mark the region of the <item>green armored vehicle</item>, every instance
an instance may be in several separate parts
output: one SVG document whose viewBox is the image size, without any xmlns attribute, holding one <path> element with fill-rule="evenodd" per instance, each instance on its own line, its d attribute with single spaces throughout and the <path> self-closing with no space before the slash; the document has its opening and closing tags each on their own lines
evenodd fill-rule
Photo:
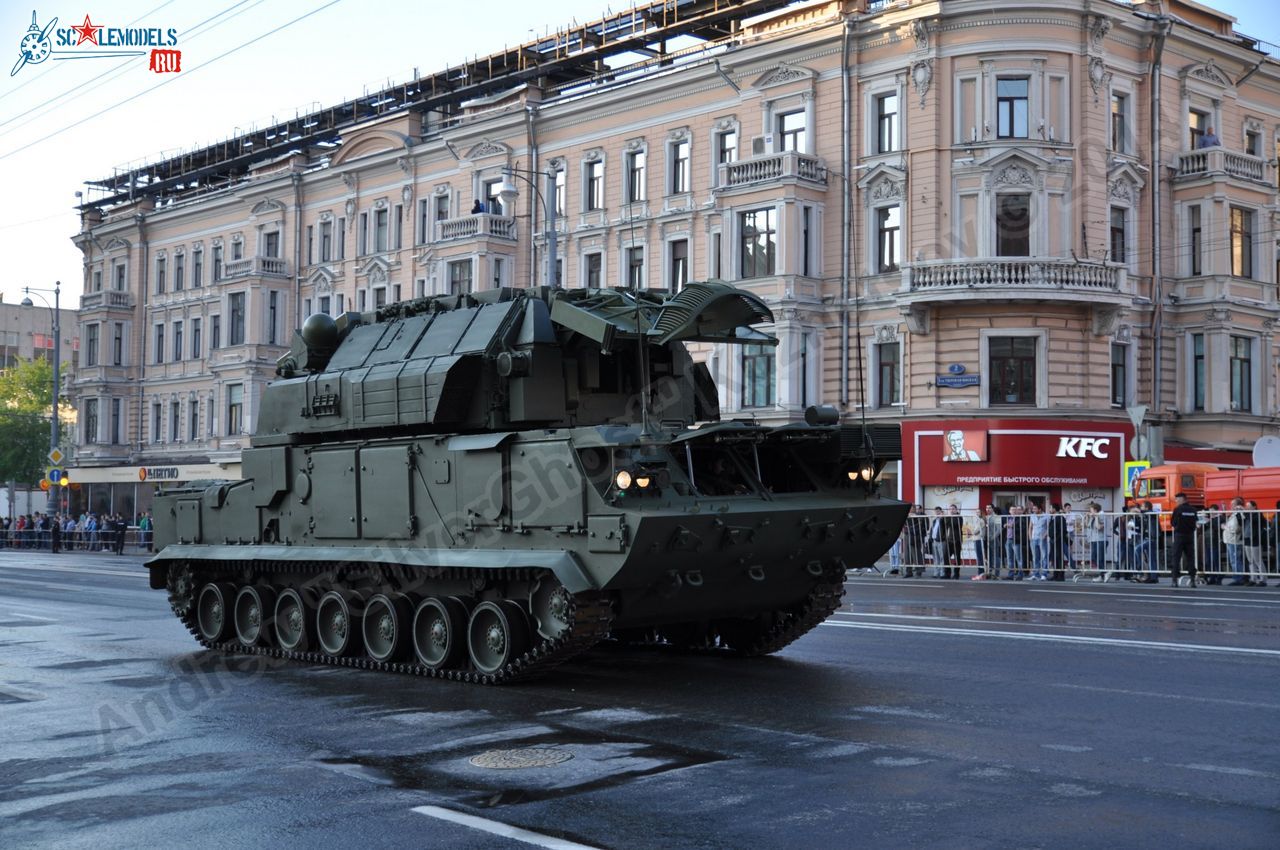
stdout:
<svg viewBox="0 0 1280 850">
<path fill-rule="evenodd" d="M 809 408 L 805 422 L 767 428 L 750 421 L 720 421 L 716 390 L 706 366 L 690 359 L 685 343 L 777 344 L 751 325 L 774 320 L 766 305 L 750 293 L 722 283 L 694 283 L 679 291 L 508 289 L 403 302 L 369 313 L 309 317 L 262 396 L 256 433 L 241 459 L 245 480 L 167 491 L 155 502 L 157 555 L 149 564 L 152 588 L 167 589 L 173 610 L 201 644 L 209 648 L 489 683 L 514 681 L 546 670 L 607 637 L 753 655 L 776 651 L 817 625 L 840 604 L 846 567 L 869 566 L 890 547 L 905 520 L 907 505 L 876 495 L 874 480 L 885 463 L 902 457 L 898 425 L 840 425 L 834 408 Z"/>
</svg>

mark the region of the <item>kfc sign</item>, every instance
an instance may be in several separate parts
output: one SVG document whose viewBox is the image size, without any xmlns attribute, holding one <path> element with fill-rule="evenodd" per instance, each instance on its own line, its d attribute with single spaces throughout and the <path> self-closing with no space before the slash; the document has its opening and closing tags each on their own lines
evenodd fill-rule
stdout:
<svg viewBox="0 0 1280 850">
<path fill-rule="evenodd" d="M 1083 458 L 1091 456 L 1098 459 L 1107 459 L 1109 455 L 1109 447 L 1112 441 L 1110 438 L 1073 437 L 1060 437 L 1056 456 L 1060 458 Z"/>
</svg>

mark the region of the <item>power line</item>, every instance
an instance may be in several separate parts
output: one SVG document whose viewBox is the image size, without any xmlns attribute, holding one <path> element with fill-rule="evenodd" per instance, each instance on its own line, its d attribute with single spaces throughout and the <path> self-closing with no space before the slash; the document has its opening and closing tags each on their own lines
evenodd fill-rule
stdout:
<svg viewBox="0 0 1280 850">
<path fill-rule="evenodd" d="M 151 87 L 56 130 L 14 149 L 0 155 L 0 160 L 4 160 L 33 146 L 44 142 L 154 91 L 182 79 L 268 37 L 277 33 L 338 3 L 343 0 L 331 0 L 324 4 L 212 58 L 178 76 L 168 78 Z"/>
</svg>

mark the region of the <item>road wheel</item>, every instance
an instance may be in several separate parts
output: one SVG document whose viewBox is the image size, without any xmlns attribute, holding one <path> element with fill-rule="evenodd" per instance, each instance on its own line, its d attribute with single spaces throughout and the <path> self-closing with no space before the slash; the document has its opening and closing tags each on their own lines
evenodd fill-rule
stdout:
<svg viewBox="0 0 1280 850">
<path fill-rule="evenodd" d="M 316 608 L 316 636 L 321 649 L 330 656 L 341 657 L 355 653 L 360 643 L 362 601 L 358 594 L 348 591 L 331 590 L 322 596 Z"/>
<path fill-rule="evenodd" d="M 232 616 L 232 605 L 234 594 L 234 586 L 227 583 L 207 583 L 201 588 L 197 600 L 197 624 L 201 637 L 211 643 L 218 643 L 228 634 Z"/>
<path fill-rule="evenodd" d="M 409 601 L 401 595 L 376 594 L 370 599 L 366 606 L 362 617 L 364 642 L 367 654 L 375 661 L 384 662 L 398 660 L 406 644 L 406 637 L 410 629 L 412 607 Z"/>
<path fill-rule="evenodd" d="M 253 585 L 246 585 L 240 589 L 236 596 L 234 612 L 234 622 L 236 634 L 240 642 L 248 646 L 268 644 L 275 607 L 274 592 L 268 588 L 260 588 Z"/>
<path fill-rule="evenodd" d="M 290 651 L 306 651 L 311 644 L 314 630 L 312 617 L 302 596 L 297 590 L 290 588 L 282 591 L 276 600 L 274 622 L 275 634 L 281 648 Z"/>
<path fill-rule="evenodd" d="M 428 597 L 420 603 L 415 613 L 413 625 L 413 638 L 415 655 L 422 664 L 434 670 L 460 666 L 466 652 L 466 639 L 468 619 L 468 606 L 457 597 Z"/>
<path fill-rule="evenodd" d="M 490 674 L 498 672 L 524 652 L 528 645 L 529 630 L 525 614 L 517 604 L 508 600 L 480 602 L 472 613 L 468 627 L 468 647 L 473 666 L 482 673 Z"/>
<path fill-rule="evenodd" d="M 533 623 L 539 635 L 549 640 L 556 640 L 570 628 L 569 615 L 571 608 L 570 594 L 557 579 L 549 575 L 541 578 L 534 586 L 529 600 Z"/>
</svg>

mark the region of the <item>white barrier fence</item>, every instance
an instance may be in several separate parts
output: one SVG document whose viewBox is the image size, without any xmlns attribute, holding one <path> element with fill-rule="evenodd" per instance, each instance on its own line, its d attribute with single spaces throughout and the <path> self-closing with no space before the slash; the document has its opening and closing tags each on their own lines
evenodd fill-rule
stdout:
<svg viewBox="0 0 1280 850">
<path fill-rule="evenodd" d="M 1127 580 L 1154 583 L 1162 577 L 1198 575 L 1204 583 L 1261 586 L 1280 578 L 1280 511 L 1242 510 L 1199 510 L 1194 535 L 1173 534 L 1169 512 L 1086 512 L 1056 513 L 1051 510 L 1044 513 L 999 514 L 966 512 L 937 515 L 931 511 L 910 516 L 890 555 L 890 572 L 938 577 L 1019 580 Z"/>
</svg>

